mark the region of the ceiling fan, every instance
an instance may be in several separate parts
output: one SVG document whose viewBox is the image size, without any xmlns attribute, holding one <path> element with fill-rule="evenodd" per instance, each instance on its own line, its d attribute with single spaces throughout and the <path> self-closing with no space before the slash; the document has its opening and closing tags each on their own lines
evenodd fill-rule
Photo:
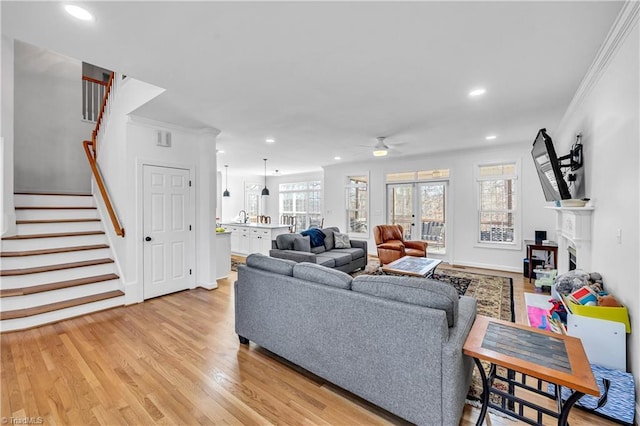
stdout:
<svg viewBox="0 0 640 426">
<path fill-rule="evenodd" d="M 390 148 L 383 141 L 387 138 L 385 137 L 380 136 L 376 138 L 378 142 L 376 145 L 373 150 L 373 155 L 377 157 L 385 156 L 387 155 Z"/>
</svg>

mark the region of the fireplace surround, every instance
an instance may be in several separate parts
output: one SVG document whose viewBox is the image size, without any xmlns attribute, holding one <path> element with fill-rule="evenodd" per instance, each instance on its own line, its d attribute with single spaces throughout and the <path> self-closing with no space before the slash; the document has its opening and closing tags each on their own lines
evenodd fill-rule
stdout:
<svg viewBox="0 0 640 426">
<path fill-rule="evenodd" d="M 570 248 L 574 259 L 574 264 L 575 268 L 591 273 L 591 232 L 593 207 L 552 207 L 556 212 L 556 229 L 558 241 L 558 259 L 557 266 L 559 275 L 570 270 Z"/>
</svg>

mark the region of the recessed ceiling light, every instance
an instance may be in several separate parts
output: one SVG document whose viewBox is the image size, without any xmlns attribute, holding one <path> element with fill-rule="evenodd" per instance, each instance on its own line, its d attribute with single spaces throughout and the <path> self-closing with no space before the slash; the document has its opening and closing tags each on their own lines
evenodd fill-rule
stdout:
<svg viewBox="0 0 640 426">
<path fill-rule="evenodd" d="M 77 19 L 85 21 L 91 21 L 94 19 L 92 14 L 85 9 L 75 5 L 66 5 L 65 8 L 66 12 Z"/>
<path fill-rule="evenodd" d="M 226 152 L 223 150 L 216 150 L 216 153 L 223 154 Z"/>
<path fill-rule="evenodd" d="M 498 137 L 495 135 L 489 135 L 484 138 L 487 140 L 494 140 Z"/>
<path fill-rule="evenodd" d="M 264 141 L 267 143 L 274 143 L 275 141 L 276 140 L 272 138 L 268 138 Z"/>
<path fill-rule="evenodd" d="M 335 155 L 334 160 L 341 160 L 341 157 L 340 156 L 336 156 Z"/>
<path fill-rule="evenodd" d="M 470 97 L 475 97 L 480 96 L 486 93 L 486 89 L 482 88 L 477 88 L 468 93 Z"/>
</svg>

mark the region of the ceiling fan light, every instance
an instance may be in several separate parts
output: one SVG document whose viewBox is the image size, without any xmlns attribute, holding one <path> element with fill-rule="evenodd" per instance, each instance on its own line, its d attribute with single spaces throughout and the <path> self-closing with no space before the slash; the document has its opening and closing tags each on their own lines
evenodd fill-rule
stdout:
<svg viewBox="0 0 640 426">
<path fill-rule="evenodd" d="M 376 149 L 373 151 L 373 155 L 377 157 L 386 156 L 388 152 L 386 149 Z"/>
</svg>

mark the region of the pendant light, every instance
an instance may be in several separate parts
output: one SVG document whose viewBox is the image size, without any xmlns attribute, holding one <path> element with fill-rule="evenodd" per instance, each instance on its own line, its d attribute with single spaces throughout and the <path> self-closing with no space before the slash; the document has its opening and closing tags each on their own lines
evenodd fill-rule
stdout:
<svg viewBox="0 0 640 426">
<path fill-rule="evenodd" d="M 263 159 L 265 163 L 264 166 L 264 175 L 265 185 L 261 193 L 262 196 L 268 196 L 270 195 L 269 190 L 267 187 L 267 181 L 266 166 L 267 158 Z"/>
<path fill-rule="evenodd" d="M 223 193 L 223 197 L 230 197 L 230 193 L 228 189 L 228 165 L 224 165 L 225 169 L 225 190 Z"/>
</svg>

